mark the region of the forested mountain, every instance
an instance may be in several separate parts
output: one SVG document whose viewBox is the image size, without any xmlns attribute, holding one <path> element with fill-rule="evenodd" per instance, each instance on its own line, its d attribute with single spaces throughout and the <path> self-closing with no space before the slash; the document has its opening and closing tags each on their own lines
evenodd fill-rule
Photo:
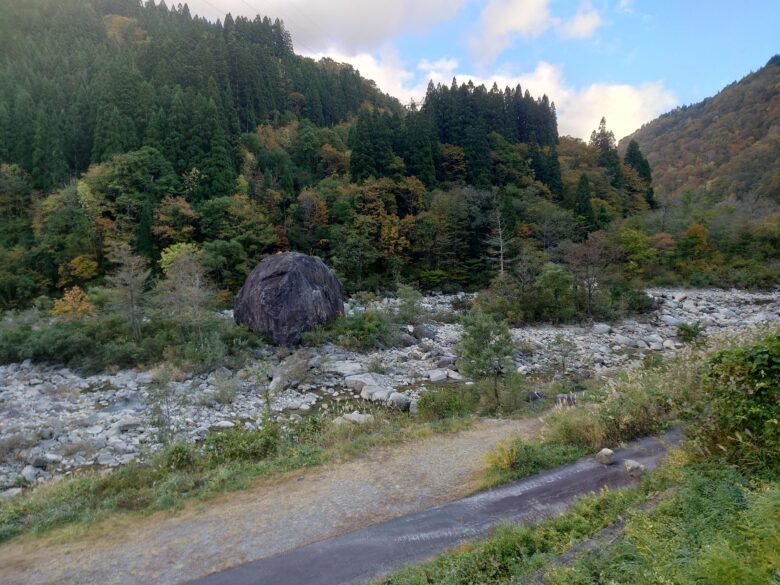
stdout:
<svg viewBox="0 0 780 585">
<path fill-rule="evenodd" d="M 690 190 L 717 200 L 732 197 L 766 197 L 780 203 L 780 83 L 780 55 L 776 55 L 761 69 L 726 87 L 716 95 L 691 106 L 680 107 L 654 120 L 620 142 L 621 150 L 632 140 L 636 140 L 652 166 L 656 190 L 675 196 Z"/>
<path fill-rule="evenodd" d="M 771 285 L 778 248 L 778 217 L 740 212 L 743 220 L 725 225 L 726 209 L 718 216 L 695 204 L 673 208 L 660 201 L 652 164 L 635 141 L 622 157 L 604 119 L 588 143 L 558 136 L 555 106 L 547 96 L 533 96 L 522 88 L 488 88 L 468 82 L 429 86 L 423 104 L 404 108 L 349 66 L 297 57 L 282 22 L 265 17 L 234 18 L 214 23 L 190 16 L 188 8 L 135 0 L 29 0 L 0 8 L 0 308 L 25 307 L 42 294 L 59 296 L 72 289 L 100 290 L 131 251 L 136 266 L 147 266 L 159 277 L 165 259 L 185 249 L 196 256 L 208 279 L 229 301 L 255 263 L 270 253 L 292 249 L 318 255 L 336 269 L 349 291 L 391 288 L 403 281 L 427 290 L 477 289 L 496 282 L 505 300 L 493 304 L 515 321 L 571 318 L 586 311 L 582 291 L 599 275 L 598 303 L 603 313 L 623 309 L 637 287 L 648 280 Z"/>
<path fill-rule="evenodd" d="M 325 60 L 318 63 L 294 55 L 289 34 L 279 20 L 226 17 L 224 23 L 213 24 L 191 15 L 186 5 L 168 9 L 162 1 L 159 5 L 129 0 L 27 0 L 21 3 L 5 2 L 0 5 L 0 129 L 3 137 L 0 154 L 3 161 L 16 163 L 32 174 L 34 187 L 47 190 L 113 155 L 147 146 L 156 147 L 180 174 L 197 166 L 203 173 L 198 188 L 202 193 L 230 191 L 240 163 L 235 148 L 239 132 L 254 130 L 257 124 L 292 113 L 321 126 L 347 120 L 364 102 L 398 108 L 396 101 L 384 95 L 349 66 Z"/>
</svg>

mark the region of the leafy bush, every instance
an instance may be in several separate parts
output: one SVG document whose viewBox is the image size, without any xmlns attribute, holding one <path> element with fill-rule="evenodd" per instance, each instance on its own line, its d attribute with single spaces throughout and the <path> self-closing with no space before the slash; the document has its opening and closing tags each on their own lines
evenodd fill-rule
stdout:
<svg viewBox="0 0 780 585">
<path fill-rule="evenodd" d="M 221 464 L 227 461 L 242 461 L 255 462 L 260 461 L 274 454 L 279 447 L 281 438 L 279 426 L 274 423 L 268 422 L 259 430 L 246 430 L 239 428 L 230 429 L 220 432 L 210 434 L 206 440 L 204 447 L 206 456 L 211 465 Z"/>
<path fill-rule="evenodd" d="M 161 461 L 166 468 L 175 471 L 187 471 L 195 469 L 199 463 L 199 456 L 195 447 L 188 443 L 179 442 L 172 445 L 162 452 L 161 457 Z"/>
<path fill-rule="evenodd" d="M 420 302 L 422 299 L 422 294 L 411 286 L 399 284 L 397 288 L 397 295 L 399 302 L 399 307 L 396 314 L 396 320 L 402 324 L 418 324 L 421 319 L 421 311 Z"/>
<path fill-rule="evenodd" d="M 534 318 L 533 307 L 528 295 L 522 293 L 520 288 L 513 278 L 499 276 L 492 281 L 489 287 L 480 293 L 475 300 L 475 305 L 488 314 L 505 319 L 511 325 L 516 326 Z"/>
<path fill-rule="evenodd" d="M 315 346 L 328 342 L 335 342 L 347 349 L 355 351 L 364 351 L 372 349 L 392 347 L 398 343 L 400 332 L 395 325 L 393 315 L 384 310 L 367 309 L 336 320 L 325 327 L 316 329 L 303 335 L 303 340 L 306 345 Z"/>
<path fill-rule="evenodd" d="M 456 312 L 467 312 L 471 310 L 473 301 L 470 297 L 458 295 L 452 299 L 451 304 L 452 310 Z"/>
<path fill-rule="evenodd" d="M 48 319 L 27 315 L 4 321 L 0 326 L 0 363 L 20 362 L 26 359 L 65 365 L 75 370 L 87 373 L 100 372 L 111 366 L 122 368 L 156 364 L 165 358 L 188 369 L 202 370 L 242 360 L 246 351 L 260 343 L 259 337 L 225 319 L 216 316 L 201 327 L 203 336 L 191 338 L 185 336 L 180 323 L 163 319 L 153 319 L 143 325 L 143 338 L 136 342 L 126 320 L 119 317 L 95 317 L 75 320 Z"/>
<path fill-rule="evenodd" d="M 511 275 L 498 276 L 491 281 L 490 286 L 477 296 L 474 304 L 485 312 L 508 321 L 513 326 L 543 321 L 551 321 L 557 323 L 573 322 L 589 319 L 611 320 L 621 318 L 628 314 L 645 312 L 653 306 L 651 297 L 635 286 L 614 275 L 605 278 L 600 287 L 593 291 L 589 301 L 587 293 L 577 286 L 568 272 L 559 265 L 549 263 L 536 282 L 523 285 Z M 590 303 L 590 312 L 586 311 Z"/>
<path fill-rule="evenodd" d="M 605 444 L 611 445 L 645 436 L 651 435 L 659 431 L 670 417 L 672 406 L 669 401 L 671 397 L 668 389 L 664 384 L 658 385 L 649 383 L 627 383 L 620 388 L 620 392 L 611 394 L 600 406 L 598 413 L 599 424 Z M 667 385 L 671 380 L 666 380 Z"/>
<path fill-rule="evenodd" d="M 456 417 L 462 417 L 474 412 L 478 402 L 475 393 L 466 387 L 460 386 L 456 388 L 448 387 L 439 387 L 431 389 L 422 394 L 418 401 L 418 416 L 427 421 Z"/>
<path fill-rule="evenodd" d="M 393 345 L 395 337 L 391 318 L 386 312 L 372 309 L 368 309 L 363 311 L 359 311 L 339 322 L 337 338 L 340 345 L 350 350 L 365 350 L 380 347 L 385 347 Z"/>
<path fill-rule="evenodd" d="M 546 440 L 553 443 L 559 443 L 594 449 L 604 446 L 606 433 L 602 420 L 597 413 L 581 408 L 564 410 L 551 416 L 548 422 L 550 429 Z"/>
<path fill-rule="evenodd" d="M 63 297 L 54 301 L 51 311 L 52 315 L 73 318 L 82 318 L 94 314 L 95 308 L 84 290 L 77 286 L 73 287 L 64 293 Z"/>
<path fill-rule="evenodd" d="M 703 329 L 700 322 L 696 322 L 692 324 L 681 323 L 677 327 L 677 337 L 684 343 L 699 343 Z"/>
<path fill-rule="evenodd" d="M 780 451 L 780 334 L 775 334 L 760 343 L 748 347 L 724 351 L 713 356 L 706 364 L 703 383 L 705 392 L 698 419 L 691 432 L 700 447 L 707 453 L 720 453 L 729 461 L 750 470 L 763 470 L 780 471 L 780 459 L 777 455 Z"/>
</svg>

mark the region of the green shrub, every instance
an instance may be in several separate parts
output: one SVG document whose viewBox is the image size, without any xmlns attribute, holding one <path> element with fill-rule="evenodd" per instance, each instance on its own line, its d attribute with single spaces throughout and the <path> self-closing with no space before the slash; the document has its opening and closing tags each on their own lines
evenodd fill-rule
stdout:
<svg viewBox="0 0 780 585">
<path fill-rule="evenodd" d="M 317 415 L 309 416 L 290 422 L 287 432 L 287 435 L 293 439 L 298 444 L 316 444 L 317 440 L 321 437 L 325 427 L 325 422 L 321 416 Z"/>
<path fill-rule="evenodd" d="M 199 463 L 199 456 L 195 447 L 188 443 L 179 442 L 172 445 L 162 452 L 160 458 L 163 465 L 168 469 L 175 471 L 190 471 L 196 469 Z"/>
<path fill-rule="evenodd" d="M 487 289 L 479 293 L 474 304 L 486 313 L 507 321 L 511 325 L 515 326 L 523 324 L 527 320 L 533 320 L 534 316 L 532 304 L 528 296 L 522 293 L 520 287 L 515 280 L 508 276 L 498 276 L 492 281 Z"/>
<path fill-rule="evenodd" d="M 546 436 L 548 442 L 572 445 L 585 448 L 596 449 L 604 446 L 606 432 L 604 428 L 602 420 L 597 413 L 581 408 L 571 408 L 551 415 L 548 420 L 549 431 Z"/>
<path fill-rule="evenodd" d="M 723 351 L 710 358 L 705 367 L 703 383 L 704 394 L 698 419 L 691 429 L 691 433 L 700 447 L 708 454 L 721 454 L 729 461 L 750 470 L 769 470 L 780 473 L 780 365 L 780 334 L 774 334 L 760 343 L 748 347 Z"/>
<path fill-rule="evenodd" d="M 216 316 L 203 325 L 199 335 L 188 335 L 183 329 L 181 323 L 163 319 L 153 319 L 143 325 L 143 335 L 139 342 L 135 341 L 125 319 L 105 316 L 75 320 L 60 320 L 30 315 L 4 321 L 0 326 L 0 363 L 18 362 L 28 358 L 34 361 L 66 365 L 75 370 L 86 373 L 97 373 L 109 367 L 127 368 L 142 365 L 153 365 L 165 358 L 186 369 L 200 371 L 243 361 L 247 351 L 260 343 L 260 338 L 228 320 Z"/>
<path fill-rule="evenodd" d="M 470 297 L 458 295 L 454 297 L 451 303 L 452 310 L 456 312 L 466 312 L 470 311 L 472 307 L 473 301 Z"/>
<path fill-rule="evenodd" d="M 317 347 L 333 340 L 333 335 L 332 328 L 321 326 L 309 331 L 302 333 L 302 345 L 309 347 Z"/>
<path fill-rule="evenodd" d="M 389 347 L 395 344 L 398 336 L 393 325 L 391 317 L 387 312 L 373 309 L 368 309 L 363 311 L 359 311 L 335 323 L 336 337 L 339 344 L 347 349 L 358 351 L 363 351 L 371 349 Z"/>
<path fill-rule="evenodd" d="M 456 388 L 448 387 L 439 387 L 431 389 L 422 394 L 418 401 L 418 417 L 429 421 L 455 417 L 465 417 L 476 410 L 478 399 L 474 392 L 466 387 L 460 386 Z"/>
<path fill-rule="evenodd" d="M 669 415 L 671 411 L 670 394 L 664 384 L 659 386 L 649 382 L 642 384 L 635 384 L 627 383 L 620 389 L 620 393 L 611 394 L 600 406 L 598 413 L 599 423 L 605 445 L 612 445 L 657 433 L 669 419 Z"/>
<path fill-rule="evenodd" d="M 397 295 L 399 302 L 399 307 L 395 316 L 397 321 L 401 324 L 416 324 L 420 322 L 421 318 L 421 311 L 420 302 L 422 299 L 422 294 L 411 286 L 399 284 L 397 288 Z"/>
<path fill-rule="evenodd" d="M 366 309 L 335 320 L 328 325 L 303 334 L 303 343 L 308 346 L 315 347 L 327 342 L 334 342 L 349 350 L 358 351 L 365 351 L 373 349 L 381 349 L 397 345 L 400 337 L 400 331 L 395 324 L 395 316 L 384 310 Z"/>
<path fill-rule="evenodd" d="M 640 313 L 645 312 L 651 309 L 653 301 L 651 297 L 643 291 L 641 287 L 633 286 L 629 283 L 613 276 L 612 281 L 609 286 L 608 291 L 610 305 L 608 313 L 603 316 L 621 317 L 629 313 Z"/>
<path fill-rule="evenodd" d="M 703 328 L 700 322 L 698 321 L 692 324 L 687 324 L 683 323 L 677 326 L 677 336 L 683 343 L 696 344 L 701 340 L 701 336 L 703 332 Z"/>
<path fill-rule="evenodd" d="M 280 446 L 281 437 L 279 427 L 275 423 L 268 422 L 259 430 L 245 430 L 241 428 L 234 428 L 219 432 L 211 433 L 205 441 L 204 449 L 210 464 L 215 466 L 232 461 L 240 461 L 255 462 L 260 461 L 274 454 Z"/>
</svg>

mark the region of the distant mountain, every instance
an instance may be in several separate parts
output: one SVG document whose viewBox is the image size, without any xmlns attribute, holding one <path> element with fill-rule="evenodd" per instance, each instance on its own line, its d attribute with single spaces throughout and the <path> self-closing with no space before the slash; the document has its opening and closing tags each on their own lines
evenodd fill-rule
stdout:
<svg viewBox="0 0 780 585">
<path fill-rule="evenodd" d="M 774 55 L 763 68 L 726 87 L 716 95 L 694 105 L 681 107 L 661 116 L 619 142 L 623 153 L 631 139 L 636 140 L 651 164 L 656 193 L 678 195 L 690 189 L 716 200 L 732 197 L 742 198 L 750 195 L 768 198 L 780 203 L 780 55 Z"/>
</svg>

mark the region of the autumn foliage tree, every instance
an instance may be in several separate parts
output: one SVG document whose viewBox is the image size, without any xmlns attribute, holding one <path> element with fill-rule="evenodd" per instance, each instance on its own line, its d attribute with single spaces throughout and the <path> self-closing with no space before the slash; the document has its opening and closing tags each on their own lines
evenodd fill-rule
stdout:
<svg viewBox="0 0 780 585">
<path fill-rule="evenodd" d="M 589 317 L 593 316 L 593 304 L 594 294 L 599 286 L 603 284 L 602 277 L 605 269 L 615 258 L 612 243 L 604 230 L 600 230 L 589 234 L 586 240 L 572 247 L 567 254 L 566 263 L 574 275 L 578 284 L 585 293 L 586 303 L 586 310 Z"/>
<path fill-rule="evenodd" d="M 117 267 L 115 271 L 107 277 L 107 282 L 112 299 L 112 305 L 115 310 L 126 317 L 133 338 L 136 342 L 140 342 L 142 338 L 143 305 L 145 298 L 146 289 L 151 273 L 147 260 L 133 253 L 129 245 L 124 243 L 114 245 L 110 250 L 109 258 Z"/>
</svg>

